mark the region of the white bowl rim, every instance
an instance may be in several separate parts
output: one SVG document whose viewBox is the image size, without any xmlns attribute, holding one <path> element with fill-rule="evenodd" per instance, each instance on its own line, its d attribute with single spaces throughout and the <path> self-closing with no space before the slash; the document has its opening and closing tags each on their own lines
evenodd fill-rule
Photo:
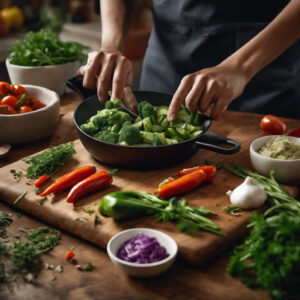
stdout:
<svg viewBox="0 0 300 300">
<path fill-rule="evenodd" d="M 6 58 L 6 64 L 10 65 L 11 66 L 25 69 L 29 69 L 46 68 L 55 68 L 59 66 L 65 66 L 63 65 L 73 64 L 80 61 L 77 60 L 71 61 L 64 63 L 53 65 L 37 66 L 26 66 L 18 65 L 10 63 L 8 58 Z"/>
<path fill-rule="evenodd" d="M 289 136 L 285 135 L 267 135 L 269 136 L 264 136 L 256 139 L 251 142 L 250 147 L 250 152 L 252 152 L 252 154 L 262 158 L 266 160 L 266 161 L 275 162 L 275 161 L 278 162 L 291 163 L 300 162 L 300 159 L 287 160 L 281 159 L 273 158 L 266 156 L 262 155 L 255 150 L 254 148 L 254 144 L 264 140 L 266 140 L 267 141 L 263 144 L 265 145 L 268 140 L 274 137 L 286 137 L 292 140 L 299 140 L 300 142 L 300 138 L 296 137 Z"/>
<path fill-rule="evenodd" d="M 107 251 L 110 257 L 111 255 L 115 261 L 121 264 L 126 265 L 131 267 L 144 268 L 148 268 L 158 266 L 166 263 L 173 259 L 177 254 L 178 250 L 178 246 L 174 239 L 167 234 L 164 233 L 158 230 L 153 229 L 149 228 L 134 228 L 130 229 L 124 230 L 114 235 L 109 241 L 107 245 Z M 173 254 L 169 252 L 169 256 L 162 260 L 157 262 L 141 264 L 140 263 L 136 263 L 128 262 L 119 258 L 113 253 L 112 252 L 110 248 L 113 241 L 122 235 L 128 232 L 140 231 L 144 231 L 143 230 L 149 231 L 167 237 L 173 244 L 175 250 Z"/>
<path fill-rule="evenodd" d="M 18 118 L 39 113 L 39 112 L 47 110 L 51 107 L 55 105 L 56 105 L 57 102 L 59 102 L 60 98 L 58 94 L 54 91 L 47 88 L 35 85 L 23 84 L 19 84 L 26 88 L 32 88 L 43 91 L 49 93 L 53 94 L 53 98 L 55 100 L 49 105 L 47 105 L 44 107 L 34 111 L 28 112 L 21 114 L 10 114 L 12 115 L 6 114 L 1 114 L 0 117 L 7 118 Z M 40 101 L 44 104 L 45 104 L 41 99 Z"/>
</svg>

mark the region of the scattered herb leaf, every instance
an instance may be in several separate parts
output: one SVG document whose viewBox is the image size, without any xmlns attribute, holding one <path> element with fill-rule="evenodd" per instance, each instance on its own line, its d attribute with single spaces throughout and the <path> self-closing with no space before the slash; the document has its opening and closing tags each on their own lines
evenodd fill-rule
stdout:
<svg viewBox="0 0 300 300">
<path fill-rule="evenodd" d="M 85 271 L 92 271 L 94 269 L 94 265 L 90 262 L 88 262 L 86 266 L 84 268 Z"/>
<path fill-rule="evenodd" d="M 99 224 L 101 224 L 101 220 L 99 216 L 96 215 L 94 219 L 94 225 L 97 226 Z"/>
<path fill-rule="evenodd" d="M 43 205 L 46 200 L 48 200 L 47 196 L 46 196 L 42 198 L 37 200 L 40 205 Z"/>
<path fill-rule="evenodd" d="M 75 219 L 75 221 L 86 222 L 88 221 L 87 218 L 81 217 L 79 217 Z"/>
<path fill-rule="evenodd" d="M 28 192 L 29 191 L 25 191 L 12 203 L 15 205 L 17 205 L 18 202 L 25 197 Z"/>
<path fill-rule="evenodd" d="M 240 208 L 236 206 L 226 206 L 225 208 L 224 206 L 224 211 L 230 213 L 235 216 L 239 216 L 240 214 L 241 208 Z"/>
</svg>

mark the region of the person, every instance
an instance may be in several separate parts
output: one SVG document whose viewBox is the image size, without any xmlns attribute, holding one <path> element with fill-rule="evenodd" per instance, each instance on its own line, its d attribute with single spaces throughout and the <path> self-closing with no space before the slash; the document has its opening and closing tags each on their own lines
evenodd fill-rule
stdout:
<svg viewBox="0 0 300 300">
<path fill-rule="evenodd" d="M 300 75 L 300 0 L 273 0 L 272 2 L 257 0 L 230 0 L 226 1 L 212 0 L 186 0 L 182 1 L 153 0 L 153 16 L 154 24 L 143 63 L 140 85 L 140 89 L 174 94 L 168 112 L 169 121 L 175 120 L 181 104 L 185 103 L 189 111 L 209 112 L 213 119 L 218 119 L 225 110 L 229 109 L 282 116 L 300 119 L 300 84 L 297 80 L 296 74 Z M 97 52 L 90 53 L 87 65 L 81 67 L 78 72 L 84 76 L 83 84 L 86 88 L 97 89 L 99 100 L 105 102 L 108 98 L 108 90 L 112 84 L 111 98 L 120 98 L 131 109 L 135 108 L 137 103 L 131 90 L 132 76 L 132 63 L 121 53 L 127 26 L 125 26 L 132 2 L 127 0 L 100 0 L 102 28 L 101 49 Z"/>
</svg>

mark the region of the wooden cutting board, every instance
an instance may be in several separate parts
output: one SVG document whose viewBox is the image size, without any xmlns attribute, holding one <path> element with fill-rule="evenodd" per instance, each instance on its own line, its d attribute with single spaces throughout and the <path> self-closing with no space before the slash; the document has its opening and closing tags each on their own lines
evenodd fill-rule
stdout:
<svg viewBox="0 0 300 300">
<path fill-rule="evenodd" d="M 176 231 L 174 223 L 161 223 L 149 217 L 144 217 L 127 221 L 120 221 L 116 222 L 111 218 L 100 216 L 97 210 L 101 197 L 106 193 L 119 190 L 132 190 L 153 192 L 160 182 L 167 177 L 175 175 L 178 170 L 204 163 L 205 158 L 215 161 L 219 160 L 226 162 L 233 160 L 246 166 L 250 167 L 248 152 L 249 139 L 241 139 L 242 151 L 234 155 L 226 156 L 203 150 L 199 150 L 191 159 L 171 168 L 151 171 L 136 171 L 120 170 L 114 178 L 113 185 L 105 190 L 86 197 L 79 201 L 75 206 L 83 206 L 97 211 L 90 216 L 81 210 L 74 210 L 73 205 L 66 202 L 67 191 L 41 205 L 37 201 L 39 197 L 34 193 L 35 189 L 31 181 L 23 177 L 18 183 L 10 171 L 13 169 L 24 174 L 27 164 L 21 160 L 0 169 L 0 200 L 13 205 L 14 201 L 25 191 L 29 192 L 15 206 L 19 209 L 32 215 L 54 226 L 71 233 L 104 248 L 111 237 L 122 230 L 135 227 L 147 227 L 160 230 L 172 236 L 178 244 L 180 255 L 189 262 L 197 264 L 203 264 L 222 252 L 235 241 L 247 233 L 246 225 L 252 212 L 242 212 L 240 216 L 234 216 L 223 211 L 224 207 L 230 205 L 229 197 L 225 195 L 227 191 L 234 188 L 241 183 L 240 179 L 224 170 L 220 170 L 212 184 L 202 186 L 185 196 L 191 206 L 203 205 L 217 214 L 217 216 L 210 218 L 219 225 L 225 236 L 220 236 L 201 231 L 194 236 Z M 55 174 L 54 180 L 66 173 L 84 165 L 95 165 L 98 170 L 102 168 L 110 169 L 96 162 L 77 140 L 75 143 L 76 153 L 70 161 Z M 94 226 L 94 219 L 97 214 L 101 218 L 101 224 Z M 80 216 L 88 219 L 85 223 L 75 220 Z M 46 183 L 43 189 L 50 185 L 53 181 Z M 230 138 L 236 138 L 234 131 Z"/>
</svg>

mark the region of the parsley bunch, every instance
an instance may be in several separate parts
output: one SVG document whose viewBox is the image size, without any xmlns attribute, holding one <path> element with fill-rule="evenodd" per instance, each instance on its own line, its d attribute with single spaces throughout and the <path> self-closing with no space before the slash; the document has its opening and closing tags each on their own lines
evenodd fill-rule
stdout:
<svg viewBox="0 0 300 300">
<path fill-rule="evenodd" d="M 74 143 L 64 144 L 56 147 L 52 147 L 46 150 L 39 154 L 29 157 L 23 159 L 26 163 L 30 164 L 26 171 L 26 177 L 34 179 L 39 177 L 43 175 L 51 175 L 54 173 L 70 159 L 76 152 L 74 148 Z"/>
<path fill-rule="evenodd" d="M 269 207 L 264 215 L 253 213 L 248 226 L 252 228 L 250 235 L 245 239 L 244 243 L 236 247 L 227 270 L 230 275 L 240 277 L 241 281 L 249 287 L 262 287 L 268 290 L 271 295 L 276 299 L 300 299 L 300 203 L 282 188 L 274 178 L 274 171 L 270 171 L 270 178 L 261 175 L 233 162 L 232 163 L 232 168 L 219 163 L 215 164 L 218 168 L 223 168 L 241 178 L 252 177 L 256 184 L 263 186 L 267 194 L 267 203 Z M 207 161 L 206 163 L 213 164 Z"/>
</svg>

